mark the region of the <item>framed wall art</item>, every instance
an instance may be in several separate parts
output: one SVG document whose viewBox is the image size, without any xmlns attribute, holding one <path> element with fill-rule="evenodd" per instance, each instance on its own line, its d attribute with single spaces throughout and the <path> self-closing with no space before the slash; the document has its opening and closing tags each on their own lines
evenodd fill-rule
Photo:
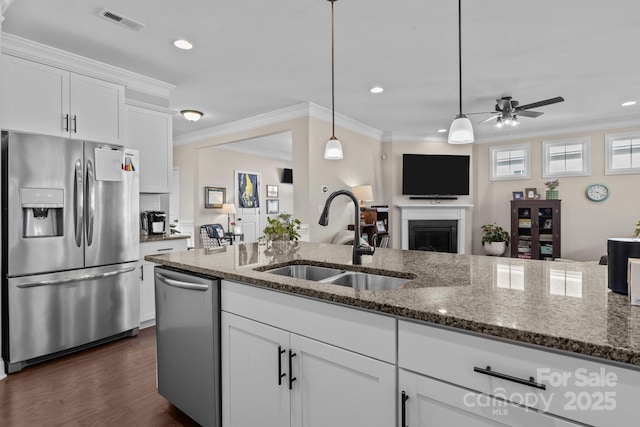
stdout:
<svg viewBox="0 0 640 427">
<path fill-rule="evenodd" d="M 266 192 L 266 197 L 269 198 L 278 198 L 279 194 L 279 190 L 277 185 L 267 185 L 266 188 L 267 194 Z"/>
<path fill-rule="evenodd" d="M 226 188 L 218 187 L 205 187 L 205 200 L 204 204 L 205 208 L 222 208 L 222 206 L 226 201 Z"/>
<path fill-rule="evenodd" d="M 266 211 L 267 210 L 266 214 L 278 214 L 279 212 L 279 200 L 277 199 L 269 199 L 265 202 L 267 203 Z"/>
</svg>

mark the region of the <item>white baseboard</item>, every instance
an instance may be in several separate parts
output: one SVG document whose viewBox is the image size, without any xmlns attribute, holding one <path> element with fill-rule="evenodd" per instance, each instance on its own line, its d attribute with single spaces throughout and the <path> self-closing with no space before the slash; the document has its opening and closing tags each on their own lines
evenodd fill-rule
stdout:
<svg viewBox="0 0 640 427">
<path fill-rule="evenodd" d="M 155 319 L 149 319 L 151 320 L 147 320 L 140 323 L 140 325 L 139 329 L 141 330 L 146 328 L 151 327 L 156 325 L 156 323 Z"/>
</svg>

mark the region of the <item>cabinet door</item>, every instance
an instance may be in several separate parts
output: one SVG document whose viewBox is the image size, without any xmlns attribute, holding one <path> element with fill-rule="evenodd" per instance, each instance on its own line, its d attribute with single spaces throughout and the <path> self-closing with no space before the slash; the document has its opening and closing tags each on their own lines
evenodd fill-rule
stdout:
<svg viewBox="0 0 640 427">
<path fill-rule="evenodd" d="M 395 418 L 395 366 L 291 333 L 291 347 L 295 353 L 290 374 L 295 378 L 292 389 L 291 427 L 351 427 L 355 426 L 386 427 L 393 426 Z"/>
<path fill-rule="evenodd" d="M 543 413 L 510 404 L 487 395 L 478 393 L 459 387 L 400 369 L 399 374 L 399 426 L 404 427 L 451 426 L 482 427 L 499 426 L 528 427 L 565 427 L 578 426 L 578 424 Z M 406 395 L 407 399 L 403 402 L 402 392 Z"/>
<path fill-rule="evenodd" d="M 140 185 L 140 192 L 157 193 L 171 193 L 172 169 L 172 119 L 170 115 L 132 106 L 125 106 L 126 147 L 139 150 L 140 156 L 139 167 Z"/>
<path fill-rule="evenodd" d="M 290 425 L 290 400 L 288 376 L 288 363 L 289 333 L 245 318 L 222 312 L 221 318 L 222 380 L 222 403 L 223 427 L 286 427 Z M 279 377 L 282 372 L 285 377 Z"/>
<path fill-rule="evenodd" d="M 70 111 L 71 121 L 70 125 L 72 138 L 109 143 L 123 143 L 124 117 L 124 87 L 120 85 L 81 75 L 70 73 Z"/>
<path fill-rule="evenodd" d="M 157 264 L 142 260 L 140 262 L 141 285 L 140 288 L 140 322 L 150 321 L 155 320 L 156 315 L 155 304 L 154 270 L 154 268 Z"/>
<path fill-rule="evenodd" d="M 0 105 L 0 127 L 4 129 L 58 136 L 68 136 L 67 124 L 67 117 L 69 110 L 69 72 L 59 69 L 8 55 L 2 55 L 1 63 L 2 67 L 2 85 Z"/>
</svg>

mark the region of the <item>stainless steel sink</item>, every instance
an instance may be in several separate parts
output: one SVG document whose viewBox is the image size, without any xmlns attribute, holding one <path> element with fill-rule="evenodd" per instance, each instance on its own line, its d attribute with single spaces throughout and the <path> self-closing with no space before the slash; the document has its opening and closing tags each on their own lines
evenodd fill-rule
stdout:
<svg viewBox="0 0 640 427">
<path fill-rule="evenodd" d="M 337 276 L 329 278 L 322 282 L 338 285 L 351 287 L 355 289 L 360 289 L 376 291 L 380 291 L 396 289 L 400 287 L 411 279 L 386 276 L 367 273 L 355 272 L 346 272 Z"/>
<path fill-rule="evenodd" d="M 273 274 L 315 281 L 320 281 L 324 279 L 344 273 L 344 270 L 311 265 L 291 265 L 265 271 L 272 274 Z"/>
</svg>

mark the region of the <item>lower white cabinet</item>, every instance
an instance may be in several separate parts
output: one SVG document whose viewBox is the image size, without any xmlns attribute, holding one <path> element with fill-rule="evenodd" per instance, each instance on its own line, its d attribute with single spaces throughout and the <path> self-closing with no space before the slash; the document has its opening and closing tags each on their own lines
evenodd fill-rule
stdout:
<svg viewBox="0 0 640 427">
<path fill-rule="evenodd" d="M 445 426 L 485 427 L 493 426 L 544 427 L 565 427 L 581 425 L 521 406 L 505 402 L 495 397 L 473 391 L 408 371 L 399 369 L 399 388 L 400 392 L 399 409 L 399 423 L 400 427 Z"/>
<path fill-rule="evenodd" d="M 139 257 L 140 279 L 140 319 L 141 327 L 153 326 L 156 316 L 155 309 L 154 267 L 158 264 L 143 260 L 146 255 L 167 253 L 187 250 L 187 239 L 172 239 L 158 241 L 144 242 L 140 243 Z"/>
<path fill-rule="evenodd" d="M 303 427 L 387 427 L 395 425 L 396 365 L 382 361 L 317 340 L 312 336 L 305 336 L 225 311 L 225 288 L 229 288 L 229 282 L 223 281 L 222 294 L 223 311 L 221 317 L 222 409 L 224 427 Z M 292 298 L 304 304 L 311 302 L 330 309 L 333 305 L 281 294 L 285 299 Z M 288 305 L 279 310 L 281 316 L 291 309 L 292 313 L 300 307 Z M 344 323 L 345 331 L 358 331 L 358 324 Z M 280 293 L 245 287 L 258 293 L 268 292 L 276 296 Z M 236 294 L 233 305 L 241 303 Z M 292 317 L 292 328 L 299 323 Z M 262 313 L 255 311 L 256 317 L 260 318 Z"/>
</svg>

